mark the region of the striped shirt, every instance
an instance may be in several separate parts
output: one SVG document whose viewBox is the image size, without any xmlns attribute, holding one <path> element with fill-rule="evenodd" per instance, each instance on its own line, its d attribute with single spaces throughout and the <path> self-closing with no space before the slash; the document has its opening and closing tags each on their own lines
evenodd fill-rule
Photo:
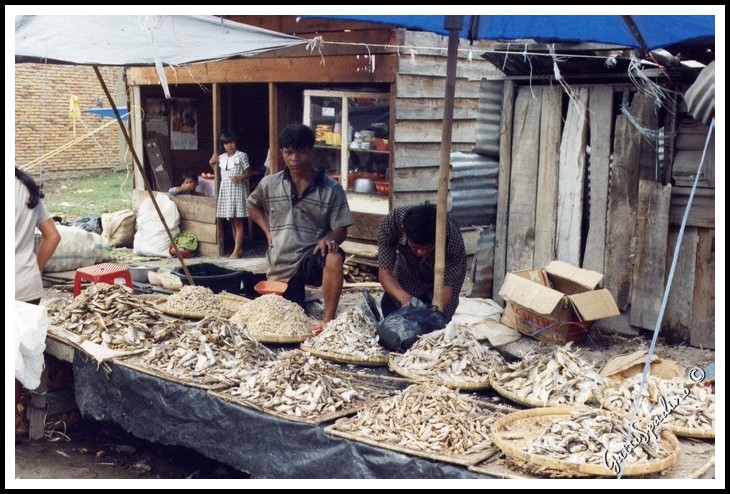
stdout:
<svg viewBox="0 0 730 494">
<path fill-rule="evenodd" d="M 419 257 L 408 247 L 403 221 L 409 206 L 395 209 L 381 221 L 378 234 L 378 252 L 379 268 L 392 271 L 403 289 L 413 296 L 430 301 L 433 295 L 435 256 L 435 249 L 424 257 Z M 443 311 L 447 319 L 451 319 L 459 303 L 459 295 L 466 273 L 466 258 L 465 247 L 458 223 L 447 213 L 445 268 L 444 273 L 444 284 L 453 288 L 452 299 Z"/>
<path fill-rule="evenodd" d="M 287 281 L 297 273 L 300 263 L 306 254 L 310 254 L 319 240 L 338 228 L 352 226 L 353 220 L 344 190 L 339 183 L 324 174 L 324 169 L 317 170 L 313 181 L 300 197 L 298 197 L 288 169 L 263 178 L 255 190 L 250 194 L 248 201 L 251 206 L 263 209 L 268 216 L 273 245 L 266 253 L 269 268 L 266 275 L 270 279 Z"/>
</svg>

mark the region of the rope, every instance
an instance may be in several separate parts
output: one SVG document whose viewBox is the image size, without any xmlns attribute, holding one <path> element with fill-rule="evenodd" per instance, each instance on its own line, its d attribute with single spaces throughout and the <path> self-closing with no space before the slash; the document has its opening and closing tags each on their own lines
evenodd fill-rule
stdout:
<svg viewBox="0 0 730 494">
<path fill-rule="evenodd" d="M 642 375 L 641 385 L 631 410 L 631 414 L 629 424 L 633 424 L 636 419 L 646 386 L 650 368 L 668 299 L 678 260 L 680 248 L 691 207 L 711 138 L 714 130 L 715 122 L 714 117 L 710 124 L 702 155 L 684 213 L 675 245 L 671 266 L 666 286 L 664 292 L 658 316 L 656 321 L 652 339 L 648 352 Z M 633 434 L 633 427 L 629 427 L 626 441 L 624 446 L 624 450 L 629 450 Z M 619 465 L 620 469 L 617 478 L 621 478 L 624 466 L 621 462 Z"/>
</svg>

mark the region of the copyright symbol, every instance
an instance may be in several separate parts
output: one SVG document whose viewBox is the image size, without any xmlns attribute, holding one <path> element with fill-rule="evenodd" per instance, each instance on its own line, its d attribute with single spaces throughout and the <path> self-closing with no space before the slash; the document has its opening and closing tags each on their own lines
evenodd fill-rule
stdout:
<svg viewBox="0 0 730 494">
<path fill-rule="evenodd" d="M 704 381 L 706 375 L 704 369 L 697 367 L 693 367 L 688 374 L 689 379 L 694 383 L 699 383 Z"/>
</svg>

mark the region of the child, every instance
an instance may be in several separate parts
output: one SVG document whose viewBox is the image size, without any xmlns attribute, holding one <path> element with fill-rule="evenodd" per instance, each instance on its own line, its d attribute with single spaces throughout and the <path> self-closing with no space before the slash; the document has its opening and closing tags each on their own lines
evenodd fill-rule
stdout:
<svg viewBox="0 0 730 494">
<path fill-rule="evenodd" d="M 186 171 L 183 175 L 183 181 L 182 185 L 178 187 L 174 187 L 170 188 L 168 192 L 170 196 L 185 195 L 202 195 L 196 191 L 198 184 L 198 179 L 196 175 Z"/>
<path fill-rule="evenodd" d="M 234 249 L 229 258 L 242 258 L 244 237 L 243 218 L 248 216 L 246 204 L 247 195 L 246 184 L 251 174 L 248 157 L 244 152 L 237 150 L 237 139 L 235 135 L 228 133 L 222 133 L 220 140 L 225 152 L 219 155 L 213 154 L 209 162 L 213 170 L 217 163 L 220 169 L 221 182 L 217 206 L 217 217 L 230 219 L 234 241 Z"/>
</svg>

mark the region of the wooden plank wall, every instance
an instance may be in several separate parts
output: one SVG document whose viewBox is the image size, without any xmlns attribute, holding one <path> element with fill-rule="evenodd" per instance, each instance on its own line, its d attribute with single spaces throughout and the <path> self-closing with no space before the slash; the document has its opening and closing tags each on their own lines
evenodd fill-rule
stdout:
<svg viewBox="0 0 730 494">
<path fill-rule="evenodd" d="M 556 98 L 553 88 L 517 87 L 514 95 L 504 102 L 503 109 L 514 102 L 514 116 L 503 114 L 502 127 L 510 136 L 502 135 L 497 226 L 495 248 L 494 299 L 502 284 L 506 271 L 542 266 L 555 257 L 605 274 L 603 286 L 610 290 L 621 310 L 626 312 L 632 326 L 653 330 L 659 313 L 679 224 L 689 195 L 689 187 L 665 185 L 661 181 L 670 174 L 661 168 L 657 153 L 660 147 L 641 136 L 637 127 L 615 107 L 616 96 L 629 103 L 629 112 L 641 126 L 654 130 L 662 126 L 681 129 L 676 138 L 668 140 L 689 153 L 697 154 L 697 147 L 704 145 L 696 126 L 686 123 L 675 126 L 673 112 L 657 116 L 649 99 L 624 85 L 595 85 L 588 87 L 572 87 L 581 104 L 565 103 L 567 97 L 560 91 L 557 96 L 567 110 L 551 116 L 550 110 L 562 107 L 547 100 Z M 714 188 L 701 188 L 696 192 L 662 326 L 664 335 L 671 340 L 686 342 L 696 346 L 714 347 Z M 680 168 L 673 175 L 679 184 L 690 169 L 679 152 Z M 702 175 L 705 184 L 714 178 L 714 171 Z M 560 163 L 556 164 L 556 146 L 560 146 Z M 674 156 L 673 149 L 665 149 L 665 155 Z M 565 129 L 560 129 L 561 119 L 565 119 Z"/>
<path fill-rule="evenodd" d="M 557 243 L 556 249 L 557 259 L 579 266 L 582 260 L 582 229 L 585 173 L 586 163 L 586 145 L 588 138 L 588 125 L 587 112 L 589 100 L 588 88 L 583 87 L 576 89 L 569 103 L 565 126 L 560 147 L 560 155 L 558 189 L 558 217 L 556 237 Z"/>
<path fill-rule="evenodd" d="M 435 34 L 409 31 L 398 31 L 402 37 L 399 44 L 413 47 L 413 50 L 401 50 L 397 60 L 397 70 L 394 95 L 393 143 L 392 208 L 418 203 L 427 200 L 435 203 L 437 198 L 438 173 L 443 117 L 443 108 L 446 65 L 446 39 Z M 466 52 L 460 52 L 457 67 L 457 75 L 452 134 L 452 151 L 473 151 L 476 143 L 476 121 L 478 113 L 480 82 L 482 78 L 500 74 L 492 64 L 476 56 L 469 62 Z"/>
</svg>

